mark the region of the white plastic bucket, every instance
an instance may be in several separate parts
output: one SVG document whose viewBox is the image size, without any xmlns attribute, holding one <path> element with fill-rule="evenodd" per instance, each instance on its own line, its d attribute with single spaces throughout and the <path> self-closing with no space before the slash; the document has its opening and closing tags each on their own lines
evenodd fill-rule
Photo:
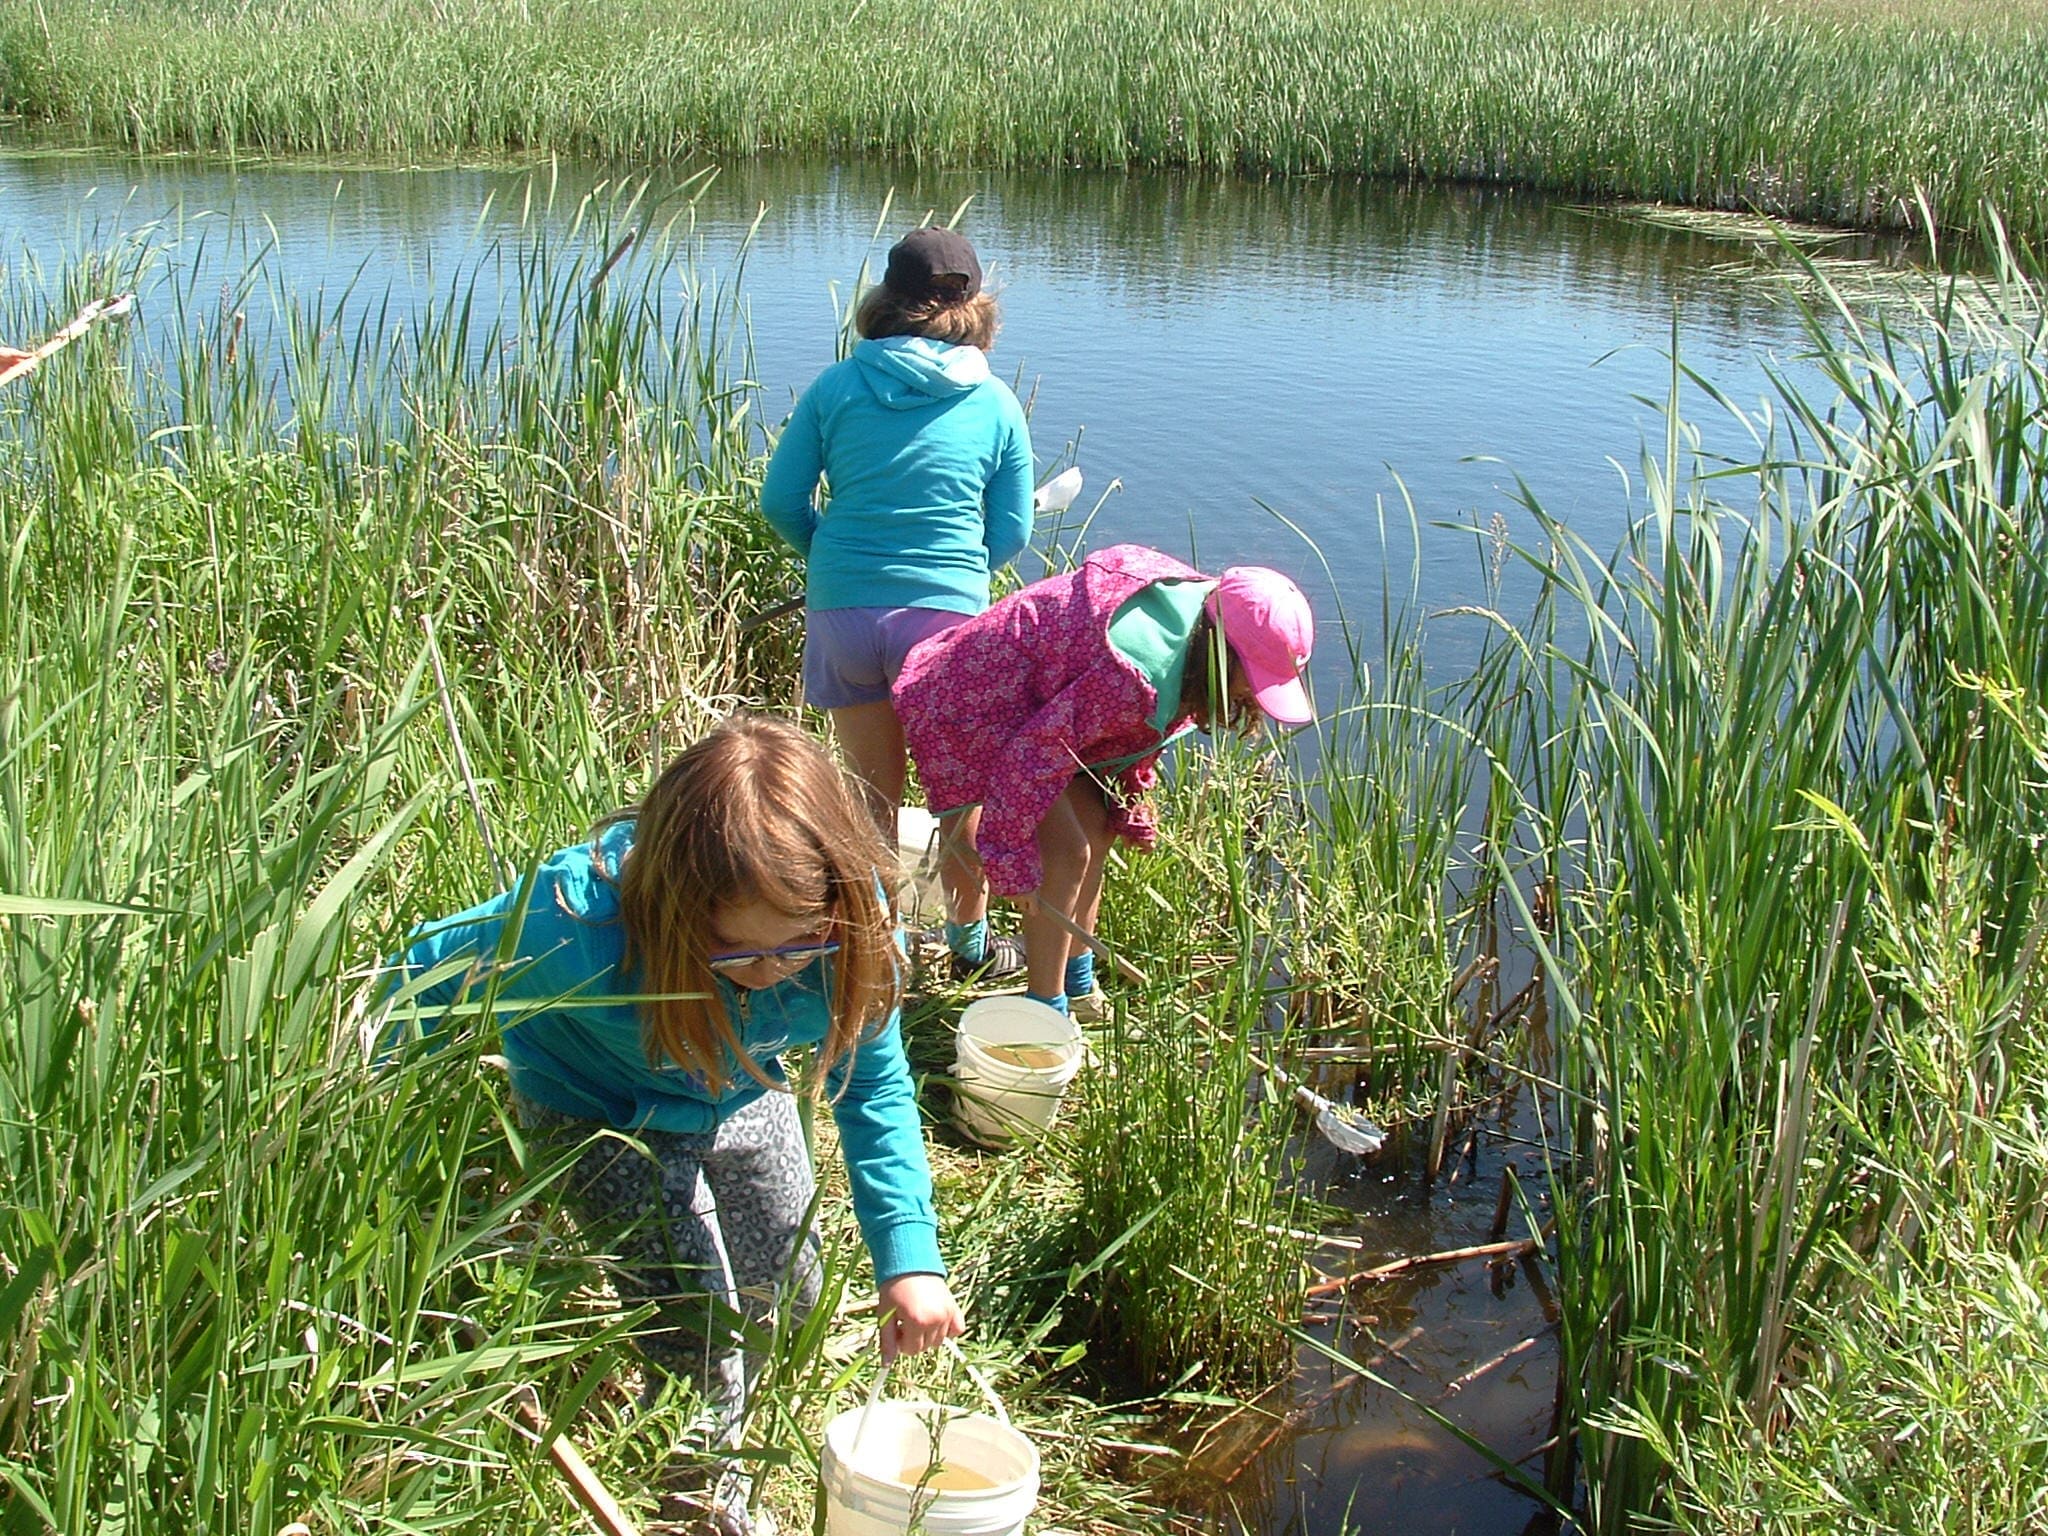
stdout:
<svg viewBox="0 0 2048 1536">
<path fill-rule="evenodd" d="M 937 819 L 921 807 L 899 805 L 897 813 L 897 852 L 904 876 L 900 902 L 907 921 L 927 926 L 945 917 L 944 895 L 938 871 L 939 829 Z"/>
<path fill-rule="evenodd" d="M 1083 1064 L 1084 1048 L 1080 1027 L 1067 1014 L 1021 995 L 1005 994 L 976 1000 L 961 1014 L 956 1043 L 956 1122 L 965 1136 L 995 1148 L 1042 1135 L 1054 1118 L 1065 1089 Z"/>
<path fill-rule="evenodd" d="M 1012 1426 L 988 1383 L 948 1340 L 948 1348 L 987 1398 L 996 1416 L 921 1401 L 879 1401 L 887 1376 L 886 1367 L 867 1405 L 837 1414 L 826 1426 L 820 1465 L 828 1536 L 901 1536 L 914 1525 L 931 1536 L 1019 1536 L 1037 1498 L 1040 1463 L 1035 1445 Z"/>
</svg>

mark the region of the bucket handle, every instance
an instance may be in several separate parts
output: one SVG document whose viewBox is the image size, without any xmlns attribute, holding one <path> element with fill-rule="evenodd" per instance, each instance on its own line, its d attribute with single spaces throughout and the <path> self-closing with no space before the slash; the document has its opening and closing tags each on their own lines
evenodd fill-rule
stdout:
<svg viewBox="0 0 2048 1536">
<path fill-rule="evenodd" d="M 1010 1427 L 1010 1418 L 1002 1401 L 985 1375 L 969 1361 L 955 1339 L 947 1338 L 943 1346 L 979 1390 L 990 1406 L 996 1419 L 1006 1428 Z M 849 1453 L 857 1451 L 864 1435 L 869 1416 L 885 1390 L 894 1366 L 893 1359 L 885 1362 L 877 1373 L 856 1426 Z"/>
<path fill-rule="evenodd" d="M 996 1418 L 1005 1428 L 1010 1426 L 1009 1416 L 1003 1403 L 984 1374 L 969 1361 L 955 1339 L 949 1337 L 944 1342 L 944 1346 L 955 1361 L 973 1382 L 991 1407 Z"/>
<path fill-rule="evenodd" d="M 849 1454 L 857 1452 L 863 1439 L 869 1418 L 876 1404 L 881 1397 L 893 1369 L 893 1360 L 885 1360 L 877 1373 L 857 1423 L 852 1441 L 849 1446 Z"/>
</svg>

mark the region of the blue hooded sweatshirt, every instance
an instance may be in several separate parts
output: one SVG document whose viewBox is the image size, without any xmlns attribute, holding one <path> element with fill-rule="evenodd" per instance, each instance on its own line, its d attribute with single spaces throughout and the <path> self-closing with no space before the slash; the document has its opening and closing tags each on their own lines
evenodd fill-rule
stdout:
<svg viewBox="0 0 2048 1536">
<path fill-rule="evenodd" d="M 807 604 L 811 609 L 925 607 L 976 615 L 988 606 L 991 573 L 1024 551 L 1032 532 L 1033 463 L 1025 418 L 1013 392 L 991 374 L 982 350 L 916 336 L 862 340 L 849 358 L 826 369 L 803 394 L 777 442 L 763 481 L 760 505 L 771 527 L 807 559 Z M 829 505 L 821 515 L 812 504 L 821 475 L 829 485 Z"/>
<path fill-rule="evenodd" d="M 624 945 L 615 874 L 632 845 L 633 824 L 606 826 L 595 842 L 560 850 L 538 866 L 521 916 L 517 890 L 420 929 L 402 961 L 400 1000 L 420 1008 L 423 1026 L 431 1028 L 448 1005 L 493 1003 L 513 1087 L 527 1097 L 560 1113 L 622 1129 L 704 1133 L 767 1090 L 733 1063 L 723 1095 L 713 1096 L 703 1079 L 672 1062 L 651 1063 L 643 1045 L 635 977 L 621 973 Z M 894 1012 L 847 1057 L 829 1067 L 827 1081 L 857 1216 L 879 1283 L 910 1273 L 945 1274 L 914 1086 Z M 748 990 L 719 979 L 723 1000 L 751 1057 L 773 1082 L 784 1082 L 781 1051 L 822 1042 L 830 1022 L 829 971 L 820 959 L 769 988 Z"/>
</svg>

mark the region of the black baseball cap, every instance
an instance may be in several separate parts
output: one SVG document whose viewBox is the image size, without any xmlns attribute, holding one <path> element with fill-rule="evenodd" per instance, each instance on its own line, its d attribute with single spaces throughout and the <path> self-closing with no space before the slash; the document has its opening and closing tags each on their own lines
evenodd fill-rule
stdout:
<svg viewBox="0 0 2048 1536">
<path fill-rule="evenodd" d="M 983 272 L 972 244 L 959 232 L 929 225 L 907 234 L 890 250 L 883 285 L 911 300 L 938 298 L 964 300 L 980 293 Z"/>
</svg>

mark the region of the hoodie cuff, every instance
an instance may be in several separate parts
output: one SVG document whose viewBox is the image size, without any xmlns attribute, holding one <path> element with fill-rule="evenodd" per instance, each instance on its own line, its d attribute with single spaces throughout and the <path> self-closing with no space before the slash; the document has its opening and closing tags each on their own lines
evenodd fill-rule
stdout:
<svg viewBox="0 0 2048 1536">
<path fill-rule="evenodd" d="M 945 1276 L 948 1272 L 939 1250 L 936 1223 L 912 1219 L 896 1223 L 866 1236 L 877 1285 L 906 1274 L 921 1273 Z"/>
</svg>

